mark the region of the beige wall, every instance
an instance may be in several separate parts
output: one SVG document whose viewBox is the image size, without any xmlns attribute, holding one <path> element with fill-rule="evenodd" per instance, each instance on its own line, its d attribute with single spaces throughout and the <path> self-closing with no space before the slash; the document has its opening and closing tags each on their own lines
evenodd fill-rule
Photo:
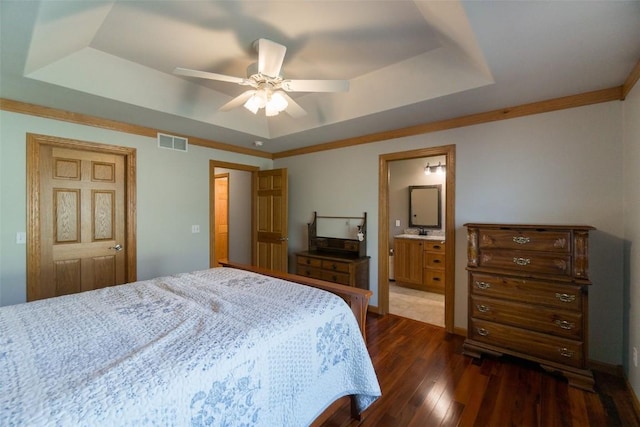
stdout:
<svg viewBox="0 0 640 427">
<path fill-rule="evenodd" d="M 629 252 L 633 259 L 629 264 L 631 286 L 625 287 L 623 253 L 638 237 L 640 226 L 632 221 L 623 226 L 625 217 L 638 218 L 637 198 L 638 126 L 630 115 L 638 114 L 637 88 L 628 102 L 618 101 L 359 146 L 270 161 L 264 159 L 192 146 L 187 154 L 157 149 L 153 139 L 0 111 L 0 236 L 0 305 L 25 301 L 26 246 L 15 244 L 15 233 L 26 229 L 25 134 L 29 132 L 135 147 L 138 151 L 138 279 L 208 267 L 208 159 L 255 165 L 262 168 L 285 167 L 289 168 L 289 228 L 291 253 L 306 247 L 306 226 L 315 210 L 324 215 L 359 215 L 368 212 L 368 254 L 372 256 L 371 271 L 372 304 L 377 305 L 378 259 L 378 158 L 381 154 L 456 144 L 456 232 L 455 327 L 466 328 L 465 222 L 577 223 L 597 227 L 591 238 L 591 308 L 590 352 L 593 360 L 620 365 L 627 356 L 625 342 L 629 337 L 637 347 L 639 340 L 637 327 L 629 328 L 623 318 L 624 299 L 630 295 L 635 305 L 628 312 L 638 325 L 637 253 Z M 191 235 L 191 224 L 201 225 L 201 234 Z M 625 181 L 633 181 L 623 192 Z M 637 370 L 633 377 L 637 388 Z"/>
<path fill-rule="evenodd" d="M 624 332 L 625 342 L 623 355 L 625 362 L 625 370 L 630 383 L 634 390 L 637 397 L 640 397 L 640 251 L 638 247 L 640 243 L 640 84 L 636 85 L 623 104 L 624 154 L 623 170 L 624 174 L 624 243 L 625 247 L 624 260 L 625 285 L 623 291 L 623 297 L 624 321 L 625 325 Z M 638 353 L 638 366 L 633 365 L 633 350 L 634 346 Z"/>
<path fill-rule="evenodd" d="M 590 346 L 592 359 L 613 364 L 622 364 L 623 245 L 622 210 L 622 103 L 618 101 L 496 122 L 319 153 L 276 160 L 274 166 L 289 168 L 290 195 L 289 230 L 291 251 L 304 250 L 306 243 L 306 223 L 310 221 L 313 211 L 328 215 L 356 215 L 366 211 L 369 218 L 368 253 L 371 257 L 371 288 L 374 292 L 371 305 L 378 304 L 378 260 L 387 261 L 387 253 L 378 255 L 378 159 L 381 154 L 454 144 L 456 148 L 456 194 L 455 327 L 466 329 L 467 284 L 465 271 L 466 259 L 466 231 L 462 224 L 469 222 L 587 224 L 598 228 L 591 236 L 591 276 L 594 284 L 591 290 L 591 315 Z"/>
<path fill-rule="evenodd" d="M 208 179 L 210 159 L 251 165 L 266 169 L 273 167 L 271 160 L 190 145 L 187 153 L 158 148 L 155 139 L 9 112 L 0 111 L 0 254 L 0 306 L 24 302 L 26 298 L 26 244 L 16 244 L 16 232 L 26 231 L 26 132 L 137 148 L 137 239 L 138 279 L 142 280 L 169 274 L 209 268 L 209 188 Z M 200 225 L 200 233 L 191 234 L 191 225 Z"/>
</svg>

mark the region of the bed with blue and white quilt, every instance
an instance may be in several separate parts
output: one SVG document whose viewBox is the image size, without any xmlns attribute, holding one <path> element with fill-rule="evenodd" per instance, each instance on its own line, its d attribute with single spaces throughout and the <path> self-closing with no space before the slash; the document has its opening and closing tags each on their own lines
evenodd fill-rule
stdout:
<svg viewBox="0 0 640 427">
<path fill-rule="evenodd" d="M 223 267 L 160 278 L 71 295 L 0 308 L 0 426 L 307 426 L 334 401 L 343 396 L 352 395 L 358 411 L 363 411 L 382 394 L 356 319 L 343 299 L 329 292 L 280 279 L 232 268 Z"/>
</svg>

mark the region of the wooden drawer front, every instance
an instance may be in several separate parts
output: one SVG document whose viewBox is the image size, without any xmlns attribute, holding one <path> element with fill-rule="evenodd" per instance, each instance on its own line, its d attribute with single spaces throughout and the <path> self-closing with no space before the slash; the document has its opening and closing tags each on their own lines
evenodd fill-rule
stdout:
<svg viewBox="0 0 640 427">
<path fill-rule="evenodd" d="M 425 280 L 424 284 L 430 289 L 439 289 L 444 291 L 445 281 L 445 271 L 424 270 Z"/>
<path fill-rule="evenodd" d="M 322 264 L 322 260 L 320 259 L 309 257 L 302 256 L 298 256 L 297 259 L 297 264 L 320 268 Z"/>
<path fill-rule="evenodd" d="M 558 336 L 579 340 L 583 340 L 582 314 L 578 312 L 567 311 L 536 305 L 511 302 L 496 299 L 471 296 L 471 309 L 472 317 L 529 329 Z"/>
<path fill-rule="evenodd" d="M 479 233 L 479 247 L 482 249 L 499 249 L 528 250 L 561 253 L 570 253 L 571 249 L 571 233 L 567 231 L 547 231 L 525 230 L 503 230 L 481 229 Z"/>
<path fill-rule="evenodd" d="M 515 327 L 500 324 L 477 319 L 471 319 L 468 334 L 469 338 L 495 346 L 526 354 L 543 359 L 579 368 L 584 368 L 583 342 L 548 335 Z"/>
<path fill-rule="evenodd" d="M 322 279 L 323 277 L 323 272 L 321 269 L 303 265 L 298 263 L 296 272 L 299 276 L 300 275 L 317 279 Z"/>
<path fill-rule="evenodd" d="M 444 269 L 445 265 L 445 255 L 442 253 L 424 252 L 424 267 L 429 268 Z"/>
<path fill-rule="evenodd" d="M 323 260 L 322 263 L 322 268 L 326 270 L 334 271 L 339 272 L 344 272 L 349 273 L 350 269 L 350 264 L 345 262 L 334 261 L 328 260 Z"/>
<path fill-rule="evenodd" d="M 480 252 L 479 262 L 479 266 L 482 267 L 506 269 L 542 274 L 548 274 L 568 276 L 572 276 L 571 256 L 558 254 L 549 254 L 533 252 L 500 250 L 484 250 Z"/>
<path fill-rule="evenodd" d="M 334 272 L 325 270 L 322 270 L 322 277 L 319 277 L 323 280 L 346 285 L 350 285 L 350 275 L 347 273 Z"/>
<path fill-rule="evenodd" d="M 437 241 L 425 240 L 424 245 L 424 251 L 440 252 L 444 253 L 445 249 L 445 243 L 441 241 Z"/>
<path fill-rule="evenodd" d="M 566 310 L 582 311 L 583 299 L 581 287 L 577 285 L 565 284 L 524 279 L 475 273 L 470 273 L 469 279 L 470 293 L 475 295 L 505 299 L 532 304 L 539 304 Z"/>
</svg>

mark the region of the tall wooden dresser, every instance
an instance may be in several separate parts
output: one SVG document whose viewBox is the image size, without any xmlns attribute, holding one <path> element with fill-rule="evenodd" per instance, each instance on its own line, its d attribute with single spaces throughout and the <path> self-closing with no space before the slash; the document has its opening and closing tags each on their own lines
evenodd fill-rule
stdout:
<svg viewBox="0 0 640 427">
<path fill-rule="evenodd" d="M 572 386 L 591 391 L 594 387 L 593 375 L 588 368 L 588 288 L 591 283 L 588 276 L 588 233 L 594 227 L 586 226 L 484 224 L 470 223 L 465 225 L 468 230 L 468 330 L 463 353 L 478 358 L 484 353 L 495 355 L 507 354 L 527 359 L 540 364 L 545 369 L 563 374 Z"/>
</svg>

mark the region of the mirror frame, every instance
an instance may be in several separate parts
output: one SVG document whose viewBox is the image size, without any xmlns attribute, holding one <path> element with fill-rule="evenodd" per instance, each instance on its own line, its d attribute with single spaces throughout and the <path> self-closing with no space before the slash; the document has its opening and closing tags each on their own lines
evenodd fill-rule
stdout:
<svg viewBox="0 0 640 427">
<path fill-rule="evenodd" d="M 409 228 L 423 228 L 438 229 L 442 228 L 442 204 L 441 195 L 442 187 L 441 183 L 436 185 L 429 185 L 409 186 Z M 414 190 L 419 190 L 421 189 L 433 189 L 437 190 L 437 223 L 431 224 L 418 224 L 413 222 L 413 213 L 412 198 L 412 194 Z"/>
</svg>

